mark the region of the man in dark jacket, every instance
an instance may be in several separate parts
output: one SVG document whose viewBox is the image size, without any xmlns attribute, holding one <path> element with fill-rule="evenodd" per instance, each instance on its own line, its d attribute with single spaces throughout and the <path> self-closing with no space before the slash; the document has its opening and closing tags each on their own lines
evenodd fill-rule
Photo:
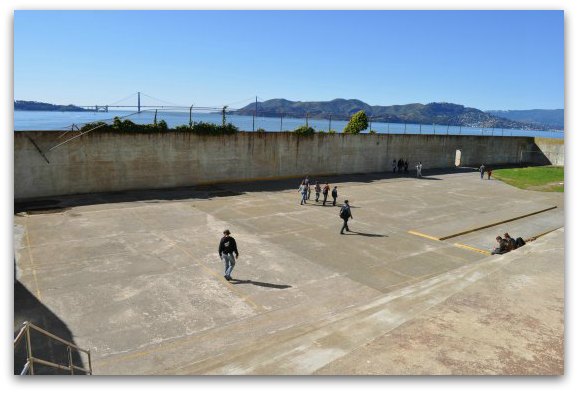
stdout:
<svg viewBox="0 0 578 393">
<path fill-rule="evenodd" d="M 336 206 L 336 201 L 338 196 L 337 191 L 337 186 L 334 186 L 333 191 L 332 189 L 333 206 Z"/>
<path fill-rule="evenodd" d="M 351 209 L 348 203 L 348 200 L 344 200 L 344 204 L 341 208 L 339 215 L 340 217 L 343 221 L 343 225 L 341 229 L 340 234 L 343 234 L 344 229 L 345 230 L 350 233 L 350 231 L 348 227 L 348 221 L 350 218 L 353 219 L 351 212 Z"/>
<path fill-rule="evenodd" d="M 491 253 L 492 255 L 499 254 L 503 254 L 508 252 L 509 250 L 509 243 L 500 236 L 496 236 L 497 247 L 493 249 Z"/>
<path fill-rule="evenodd" d="M 235 239 L 230 236 L 230 231 L 227 229 L 223 232 L 224 236 L 220 241 L 218 253 L 221 259 L 225 264 L 225 274 L 224 278 L 228 281 L 232 280 L 231 274 L 236 262 L 235 258 L 238 258 L 239 256 Z"/>
</svg>

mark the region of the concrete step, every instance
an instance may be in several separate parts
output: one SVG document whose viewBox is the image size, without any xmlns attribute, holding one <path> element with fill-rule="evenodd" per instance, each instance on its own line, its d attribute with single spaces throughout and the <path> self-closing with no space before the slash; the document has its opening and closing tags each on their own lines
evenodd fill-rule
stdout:
<svg viewBox="0 0 578 393">
<path fill-rule="evenodd" d="M 462 235 L 500 224 L 516 220 L 543 212 L 550 210 L 555 209 L 556 205 L 532 202 L 527 203 L 509 204 L 488 212 L 480 214 L 473 214 L 468 216 L 462 217 L 458 220 L 453 219 L 422 227 L 408 231 L 412 234 L 436 240 L 444 240 Z"/>
<path fill-rule="evenodd" d="M 507 232 L 514 238 L 521 237 L 527 241 L 551 232 L 564 226 L 565 222 L 564 213 L 563 209 L 553 209 L 513 221 L 508 222 L 470 233 L 449 239 L 447 240 L 458 246 L 489 254 L 496 245 L 496 236 L 502 236 Z"/>
</svg>

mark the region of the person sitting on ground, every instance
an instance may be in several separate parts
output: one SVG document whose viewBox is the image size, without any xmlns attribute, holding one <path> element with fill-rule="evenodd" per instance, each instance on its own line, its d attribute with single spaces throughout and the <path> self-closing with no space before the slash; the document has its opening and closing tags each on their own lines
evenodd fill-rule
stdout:
<svg viewBox="0 0 578 393">
<path fill-rule="evenodd" d="M 497 243 L 497 247 L 493 249 L 491 253 L 492 255 L 499 254 L 503 254 L 508 252 L 509 250 L 509 246 L 507 242 L 501 236 L 497 236 L 496 239 Z"/>
<path fill-rule="evenodd" d="M 508 243 L 509 247 L 509 250 L 507 251 L 515 250 L 517 247 L 516 241 L 512 238 L 510 236 L 508 233 L 505 233 L 504 236 L 504 240 Z"/>
</svg>

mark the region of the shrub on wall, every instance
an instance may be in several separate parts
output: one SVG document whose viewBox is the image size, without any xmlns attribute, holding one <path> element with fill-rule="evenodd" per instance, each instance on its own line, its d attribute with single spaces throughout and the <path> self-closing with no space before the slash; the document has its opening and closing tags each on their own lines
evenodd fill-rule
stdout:
<svg viewBox="0 0 578 393">
<path fill-rule="evenodd" d="M 309 127 L 304 125 L 295 129 L 293 132 L 299 135 L 312 135 L 316 132 L 315 131 L 312 127 Z"/>
<path fill-rule="evenodd" d="M 138 124 L 126 119 L 125 120 L 115 117 L 112 124 L 108 124 L 104 122 L 99 122 L 87 123 L 79 129 L 83 132 L 95 129 L 102 131 L 127 132 L 139 132 L 143 133 L 166 132 L 171 131 L 168 126 L 165 120 L 161 120 L 155 123 L 149 124 Z M 230 123 L 224 125 L 218 125 L 211 123 L 206 123 L 200 122 L 191 127 L 186 125 L 181 125 L 174 128 L 175 131 L 182 131 L 191 132 L 199 134 L 219 135 L 226 134 L 232 134 L 238 132 L 238 128 Z"/>
<path fill-rule="evenodd" d="M 345 133 L 358 134 L 362 131 L 368 128 L 369 124 L 367 116 L 364 111 L 359 111 L 352 116 L 349 122 L 346 126 L 343 131 Z"/>
</svg>

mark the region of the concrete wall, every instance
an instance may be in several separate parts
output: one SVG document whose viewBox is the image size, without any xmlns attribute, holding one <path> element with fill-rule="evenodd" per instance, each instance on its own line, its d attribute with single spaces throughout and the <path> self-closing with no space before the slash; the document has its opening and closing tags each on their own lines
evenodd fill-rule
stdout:
<svg viewBox="0 0 578 393">
<path fill-rule="evenodd" d="M 78 133 L 51 131 L 14 132 L 14 185 L 15 199 L 21 199 L 71 194 L 187 186 L 206 183 L 302 176 L 390 171 L 392 159 L 409 159 L 411 169 L 415 169 L 416 161 L 422 161 L 426 174 L 428 168 L 453 167 L 457 150 L 461 150 L 461 165 L 466 166 L 518 163 L 523 152 L 534 149 L 534 138 L 518 137 L 365 134 L 361 135 L 329 134 L 318 134 L 308 137 L 300 137 L 291 133 L 261 133 L 241 132 L 234 135 L 204 136 L 178 132 L 148 134 L 144 133 L 119 134 L 96 131 L 79 137 L 60 147 L 49 149 Z M 40 154 L 32 141 L 43 151 L 49 163 Z"/>
<path fill-rule="evenodd" d="M 535 144 L 531 147 L 534 149 L 531 154 L 531 156 L 528 161 L 534 163 L 538 163 L 546 165 L 551 165 L 564 166 L 564 141 L 559 139 L 539 138 L 535 138 Z"/>
</svg>

